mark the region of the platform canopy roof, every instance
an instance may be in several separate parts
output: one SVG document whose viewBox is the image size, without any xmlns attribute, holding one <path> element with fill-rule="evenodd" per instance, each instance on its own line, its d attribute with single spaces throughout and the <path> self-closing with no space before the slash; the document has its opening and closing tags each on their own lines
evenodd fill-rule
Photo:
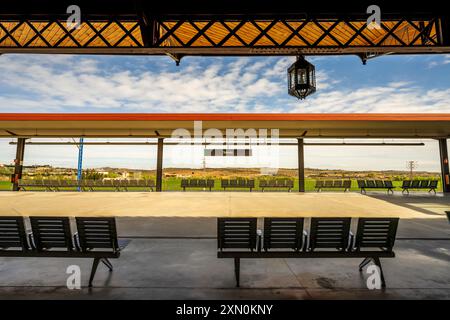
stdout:
<svg viewBox="0 0 450 320">
<path fill-rule="evenodd" d="M 370 29 L 366 22 L 368 17 L 367 8 L 374 1 L 275 0 L 155 1 L 135 0 L 68 0 L 54 1 L 11 0 L 2 2 L 0 9 L 0 53 L 58 53 L 170 55 L 177 60 L 186 55 L 276 55 L 357 54 L 364 59 L 383 54 L 450 53 L 450 33 L 449 14 L 444 1 L 376 1 L 381 10 L 381 29 Z M 68 17 L 67 6 L 76 4 L 80 6 L 82 23 L 78 29 L 70 30 L 66 23 Z"/>
<path fill-rule="evenodd" d="M 226 138 L 226 129 L 254 129 L 259 133 L 259 129 L 268 129 L 268 136 L 272 135 L 270 129 L 279 129 L 279 136 L 283 138 L 296 138 L 301 137 L 312 138 L 450 138 L 450 114 L 22 114 L 2 113 L 0 117 L 0 137 L 6 138 L 25 137 L 51 137 L 55 138 L 68 137 L 122 138 L 139 137 L 155 138 L 160 137 L 171 137 L 175 129 L 186 129 L 193 138 L 194 136 L 195 121 L 202 121 L 196 123 L 198 129 L 200 125 L 202 132 L 209 129 L 219 129 Z"/>
</svg>

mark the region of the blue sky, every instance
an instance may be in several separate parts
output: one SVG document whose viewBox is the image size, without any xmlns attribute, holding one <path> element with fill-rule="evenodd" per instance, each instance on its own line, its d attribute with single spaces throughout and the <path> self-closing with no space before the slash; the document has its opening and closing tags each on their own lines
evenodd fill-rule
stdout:
<svg viewBox="0 0 450 320">
<path fill-rule="evenodd" d="M 356 56 L 328 57 L 306 57 L 316 66 L 318 91 L 302 102 L 288 95 L 286 85 L 286 69 L 294 61 L 294 57 L 256 57 L 252 58 L 232 57 L 184 57 L 179 67 L 168 57 L 118 56 L 26 55 L 1 55 L 0 60 L 0 112 L 255 112 L 305 112 L 309 113 L 342 112 L 450 113 L 450 55 L 400 56 L 384 56 L 371 60 L 364 66 Z M 328 148 L 316 147 L 307 155 L 306 164 L 311 167 L 371 169 L 404 169 L 407 160 L 419 160 L 419 169 L 439 171 L 437 143 L 426 141 L 427 147 L 406 149 L 392 148 Z M 116 147 L 106 150 L 100 147 L 89 147 L 87 151 L 86 166 L 153 167 L 154 154 L 149 147 Z M 73 167 L 76 163 L 76 147 L 30 147 L 25 164 L 44 163 Z M 14 156 L 14 148 L 5 140 L 0 142 L 0 163 L 10 163 Z M 296 162 L 294 150 L 283 149 L 280 166 L 293 167 Z M 201 166 L 201 156 L 195 156 L 183 166 Z M 177 165 L 177 161 L 166 158 L 166 166 Z M 374 156 L 381 157 L 382 161 L 373 161 Z"/>
</svg>

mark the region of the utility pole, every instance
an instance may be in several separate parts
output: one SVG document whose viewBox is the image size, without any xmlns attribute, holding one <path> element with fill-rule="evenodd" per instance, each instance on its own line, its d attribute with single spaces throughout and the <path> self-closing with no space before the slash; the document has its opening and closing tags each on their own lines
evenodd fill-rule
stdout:
<svg viewBox="0 0 450 320">
<path fill-rule="evenodd" d="M 410 173 L 410 180 L 414 179 L 413 178 L 413 172 L 418 166 L 418 162 L 416 161 L 407 161 L 407 166 L 408 170 Z"/>
</svg>

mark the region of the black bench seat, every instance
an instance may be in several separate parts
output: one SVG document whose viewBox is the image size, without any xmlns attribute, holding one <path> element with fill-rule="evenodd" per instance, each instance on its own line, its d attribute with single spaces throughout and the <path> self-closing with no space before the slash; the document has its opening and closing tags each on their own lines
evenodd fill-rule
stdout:
<svg viewBox="0 0 450 320">
<path fill-rule="evenodd" d="M 402 193 L 406 192 L 405 191 L 409 194 L 409 190 L 412 189 L 422 189 L 428 190 L 429 194 L 432 190 L 436 195 L 436 191 L 438 184 L 438 180 L 404 180 L 402 183 Z"/>
<path fill-rule="evenodd" d="M 212 179 L 182 179 L 181 182 L 181 187 L 185 192 L 187 187 L 188 188 L 202 188 L 206 189 L 208 188 L 211 192 L 214 187 L 215 181 Z"/>
<path fill-rule="evenodd" d="M 236 286 L 240 286 L 240 259 L 283 258 L 364 258 L 359 267 L 359 272 L 369 263 L 373 261 L 379 268 L 382 287 L 386 286 L 380 258 L 394 258 L 395 254 L 392 249 L 394 244 L 399 218 L 359 218 L 355 237 L 350 230 L 351 218 L 336 218 L 311 218 L 309 237 L 303 229 L 305 218 L 264 218 L 264 231 L 256 231 L 257 218 L 218 218 L 218 258 L 234 258 Z"/>
<path fill-rule="evenodd" d="M 265 191 L 264 190 L 268 188 L 279 189 L 288 189 L 288 193 L 289 192 L 293 189 L 294 185 L 294 181 L 291 179 L 283 178 L 281 179 L 273 179 L 267 180 L 263 179 L 259 180 L 259 186 L 261 189 L 263 193 Z"/>
<path fill-rule="evenodd" d="M 78 232 L 71 234 L 70 221 L 68 217 L 30 217 L 31 230 L 25 230 L 24 217 L 0 217 L 0 257 L 46 258 L 92 258 L 93 262 L 89 282 L 89 287 L 92 287 L 92 283 L 99 263 L 101 262 L 112 272 L 113 267 L 109 259 L 120 258 L 120 251 L 126 246 L 127 241 L 119 244 L 117 237 L 115 218 L 79 217 L 75 218 Z"/>
<path fill-rule="evenodd" d="M 228 188 L 248 188 L 251 192 L 255 187 L 255 180 L 251 179 L 245 179 L 239 178 L 237 179 L 221 179 L 221 187 L 225 190 Z"/>
<path fill-rule="evenodd" d="M 96 188 L 110 188 L 119 191 L 123 190 L 127 191 L 131 188 L 139 188 L 145 190 L 153 191 L 156 185 L 154 180 L 142 179 L 137 180 L 137 179 L 128 180 L 124 179 L 118 180 L 111 180 L 107 179 L 101 180 L 96 180 L 84 179 L 80 181 L 74 180 L 66 180 L 32 179 L 28 180 L 23 179 L 19 180 L 19 190 L 25 191 L 31 188 L 43 188 L 47 191 L 59 191 L 62 189 L 71 189 L 80 187 L 82 191 L 95 191 Z"/>
<path fill-rule="evenodd" d="M 360 188 L 361 192 L 362 193 L 366 193 L 366 189 L 386 189 L 388 194 L 390 193 L 394 193 L 395 186 L 394 186 L 392 181 L 388 180 L 357 180 L 358 188 Z"/>
<path fill-rule="evenodd" d="M 319 192 L 323 189 L 344 189 L 344 192 L 349 191 L 351 188 L 351 180 L 343 180 L 345 181 L 339 180 L 316 180 L 315 189 Z"/>
</svg>

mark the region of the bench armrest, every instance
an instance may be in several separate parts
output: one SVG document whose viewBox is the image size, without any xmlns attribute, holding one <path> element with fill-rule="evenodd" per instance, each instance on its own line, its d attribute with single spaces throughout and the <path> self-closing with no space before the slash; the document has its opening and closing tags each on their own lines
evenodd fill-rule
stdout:
<svg viewBox="0 0 450 320">
<path fill-rule="evenodd" d="M 350 233 L 348 245 L 347 250 L 350 251 L 354 251 L 355 245 L 355 238 L 354 234 L 350 231 Z"/>
<path fill-rule="evenodd" d="M 33 234 L 31 230 L 28 230 L 26 231 L 27 235 L 27 240 L 28 244 L 27 242 L 29 248 L 33 250 L 36 250 L 36 246 L 34 242 L 34 239 Z"/>
<path fill-rule="evenodd" d="M 258 229 L 257 232 L 257 252 L 261 252 L 262 248 L 262 241 L 263 231 L 260 229 Z"/>
<path fill-rule="evenodd" d="M 73 242 L 74 246 L 77 251 L 81 251 L 81 247 L 79 241 L 79 237 L 78 232 L 77 232 L 73 234 Z"/>
<path fill-rule="evenodd" d="M 303 241 L 303 245 L 301 249 L 303 251 L 307 251 L 309 247 L 308 238 L 308 234 L 304 229 L 303 231 L 303 235 L 302 233 Z"/>
</svg>

